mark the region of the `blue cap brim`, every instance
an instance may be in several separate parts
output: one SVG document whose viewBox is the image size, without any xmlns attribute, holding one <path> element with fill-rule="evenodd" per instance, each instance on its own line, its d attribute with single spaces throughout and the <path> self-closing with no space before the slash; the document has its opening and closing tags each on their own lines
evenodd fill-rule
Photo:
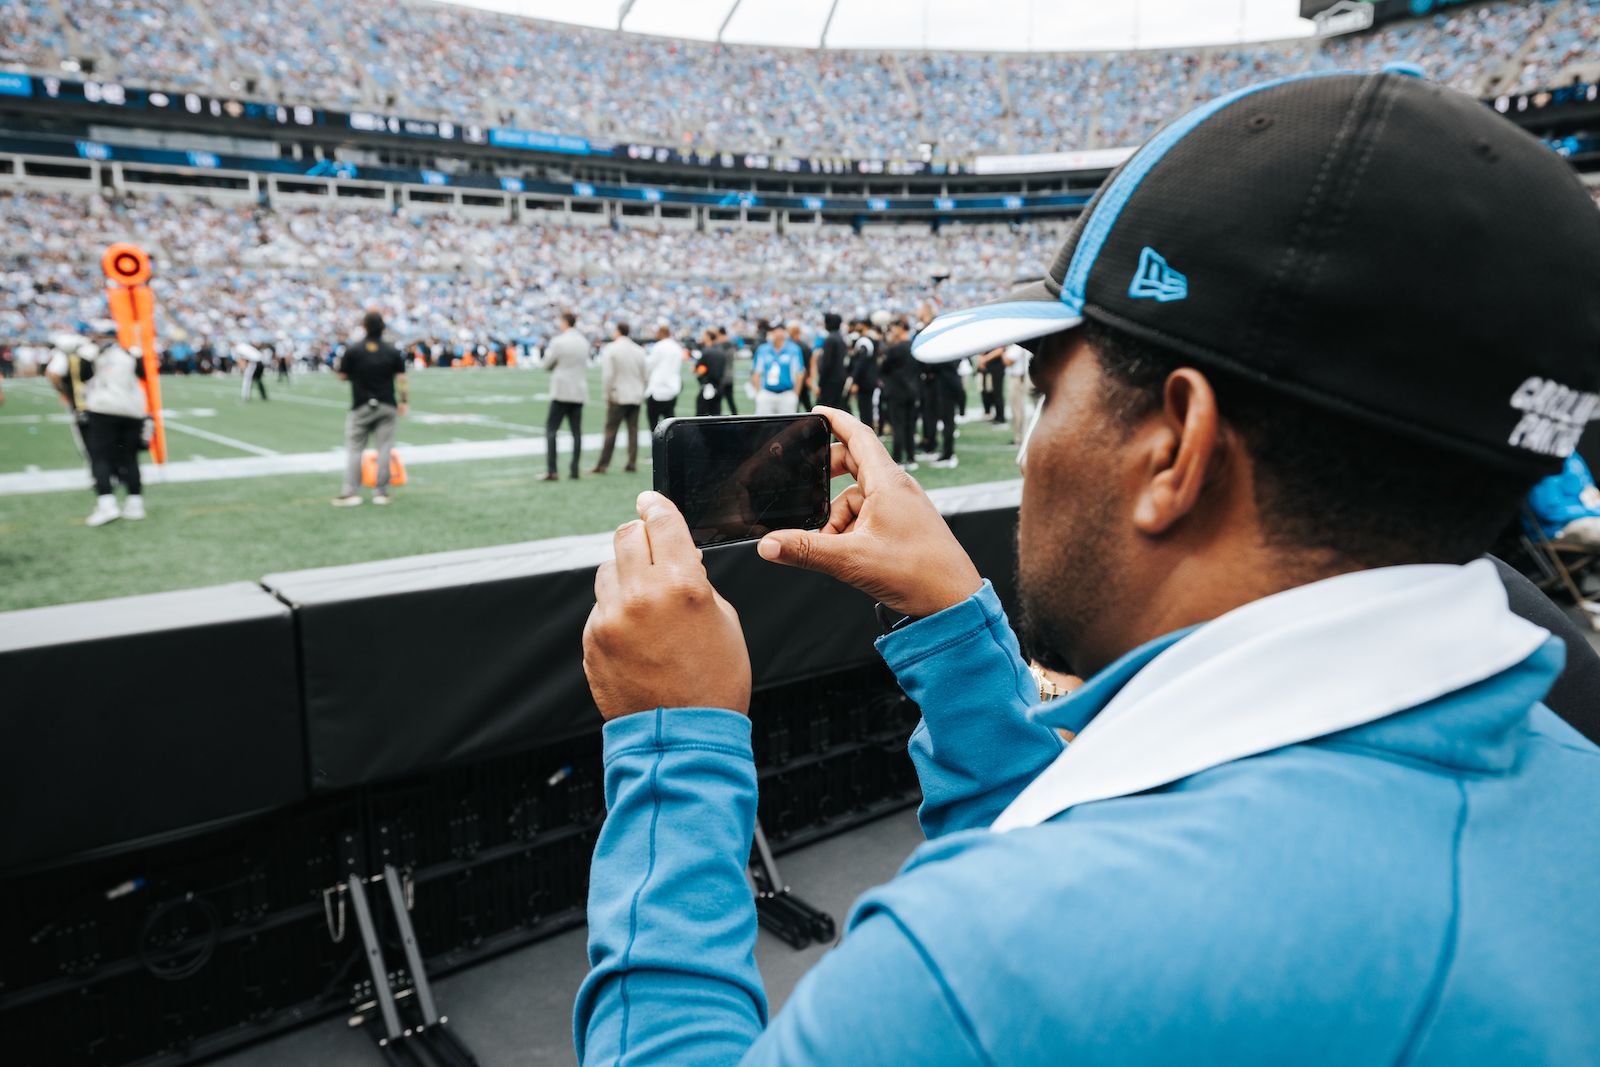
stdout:
<svg viewBox="0 0 1600 1067">
<path fill-rule="evenodd" d="M 1081 311 L 1055 297 L 1043 282 L 1035 282 L 1002 301 L 939 315 L 912 340 L 912 353 L 917 360 L 926 363 L 950 362 L 1076 327 L 1084 321 Z"/>
</svg>

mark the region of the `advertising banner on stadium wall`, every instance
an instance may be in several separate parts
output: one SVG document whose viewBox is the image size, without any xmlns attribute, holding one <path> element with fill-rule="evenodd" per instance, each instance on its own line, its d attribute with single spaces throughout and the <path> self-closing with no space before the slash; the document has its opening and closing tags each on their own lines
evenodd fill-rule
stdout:
<svg viewBox="0 0 1600 1067">
<path fill-rule="evenodd" d="M 973 172 L 979 174 L 1050 173 L 1112 169 L 1124 162 L 1135 150 L 1134 146 L 1113 148 L 1021 155 L 1001 155 L 979 156 L 973 161 Z"/>
</svg>

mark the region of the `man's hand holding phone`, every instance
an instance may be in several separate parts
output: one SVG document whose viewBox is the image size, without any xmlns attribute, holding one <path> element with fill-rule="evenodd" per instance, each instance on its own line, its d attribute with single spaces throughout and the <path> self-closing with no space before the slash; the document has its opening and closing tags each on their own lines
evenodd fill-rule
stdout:
<svg viewBox="0 0 1600 1067">
<path fill-rule="evenodd" d="M 603 564 L 596 573 L 596 601 L 583 634 L 584 667 L 597 707 L 606 720 L 659 707 L 710 707 L 748 714 L 752 681 L 749 655 L 737 614 L 711 585 L 683 517 L 670 500 L 657 492 L 644 492 L 638 499 L 639 520 L 622 525 L 614 535 L 615 561 Z"/>
<path fill-rule="evenodd" d="M 982 587 L 981 576 L 922 487 L 896 465 L 873 431 L 847 412 L 818 406 L 812 413 L 825 416 L 839 442 L 831 447 L 832 476 L 854 476 L 854 483 L 833 499 L 829 521 L 821 531 L 783 530 L 766 534 L 757 547 L 763 559 L 827 574 L 870 595 L 890 609 L 914 617 L 926 617 L 964 601 Z"/>
</svg>

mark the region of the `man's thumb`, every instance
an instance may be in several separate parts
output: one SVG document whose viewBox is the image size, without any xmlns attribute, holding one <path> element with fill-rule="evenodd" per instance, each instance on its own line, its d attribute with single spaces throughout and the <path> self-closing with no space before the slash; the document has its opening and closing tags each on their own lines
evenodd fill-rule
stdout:
<svg viewBox="0 0 1600 1067">
<path fill-rule="evenodd" d="M 837 577 L 844 557 L 836 538 L 811 531 L 795 530 L 782 530 L 769 533 L 757 545 L 758 554 L 765 560 L 799 568 L 817 571 Z"/>
</svg>

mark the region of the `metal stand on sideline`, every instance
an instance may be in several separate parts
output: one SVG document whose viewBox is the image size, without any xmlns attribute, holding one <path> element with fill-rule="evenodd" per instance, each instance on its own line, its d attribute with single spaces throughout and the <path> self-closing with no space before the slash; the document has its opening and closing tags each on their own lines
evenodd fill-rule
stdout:
<svg viewBox="0 0 1600 1067">
<path fill-rule="evenodd" d="M 390 910 L 404 949 L 411 987 L 394 991 L 392 978 L 387 969 L 363 878 L 353 874 L 342 887 L 352 901 L 375 996 L 372 1003 L 361 1005 L 350 1021 L 351 1026 L 366 1025 L 386 1062 L 397 1067 L 477 1067 L 477 1060 L 446 1026 L 448 1019 L 438 1014 L 410 919 L 407 894 L 403 892 L 401 878 L 394 866 L 385 864 L 383 874 L 371 880 L 385 882 Z M 419 1021 L 413 1025 L 402 1025 L 400 1000 L 406 1000 L 415 1005 Z M 374 1024 L 373 1008 L 381 1022 L 381 1031 Z M 342 937 L 342 913 L 340 928 L 334 939 Z"/>
<path fill-rule="evenodd" d="M 812 943 L 828 943 L 834 939 L 836 931 L 835 921 L 831 916 L 812 907 L 793 895 L 790 889 L 782 880 L 763 828 L 757 820 L 754 830 L 754 855 L 746 871 L 754 892 L 759 926 L 768 930 L 795 949 L 801 949 Z"/>
</svg>

